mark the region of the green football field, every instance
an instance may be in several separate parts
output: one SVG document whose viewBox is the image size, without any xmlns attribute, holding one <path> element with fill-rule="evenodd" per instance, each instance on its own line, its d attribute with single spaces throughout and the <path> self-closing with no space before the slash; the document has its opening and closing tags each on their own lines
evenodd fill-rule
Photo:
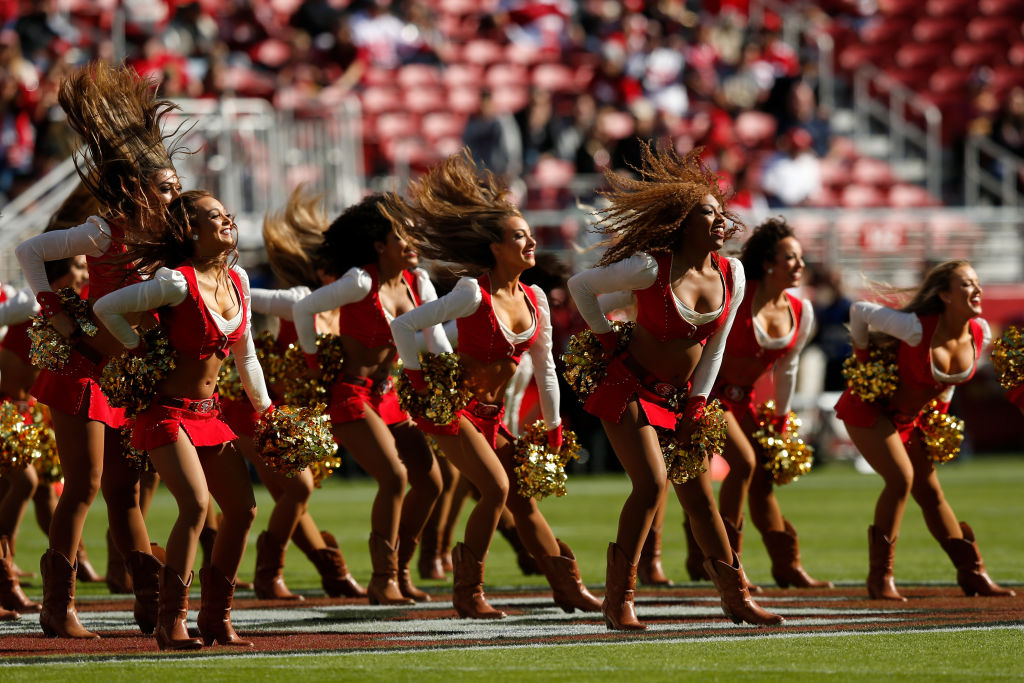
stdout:
<svg viewBox="0 0 1024 683">
<path fill-rule="evenodd" d="M 159 677 L 177 681 L 205 675 L 213 680 L 609 680 L 638 679 L 783 680 L 1024 680 L 1024 622 L 1011 619 L 986 628 L 876 631 L 861 634 L 832 630 L 798 633 L 763 629 L 755 635 L 719 636 L 683 641 L 652 641 L 625 636 L 605 643 L 463 648 L 455 645 L 436 650 L 225 656 L 222 649 L 208 649 L 198 656 L 98 656 L 0 661 L 0 680 L 149 680 Z M 821 467 L 809 476 L 777 491 L 783 511 L 799 532 L 804 565 L 811 574 L 858 594 L 867 571 L 867 528 L 882 480 L 841 463 Z M 1009 456 L 978 458 L 941 467 L 940 475 L 948 501 L 961 519 L 973 526 L 990 575 L 1002 584 L 1024 585 L 1024 458 Z M 573 546 L 585 582 L 599 588 L 604 578 L 604 557 L 629 482 L 622 476 L 570 477 L 568 497 L 547 500 L 541 505 L 556 534 Z M 369 507 L 375 490 L 369 480 L 328 481 L 314 496 L 310 508 L 322 527 L 336 534 L 352 572 L 364 582 L 370 571 L 366 541 L 369 531 Z M 915 503 L 910 501 L 897 548 L 895 576 L 900 587 L 955 584 L 955 572 L 944 553 L 927 532 Z M 542 588 L 540 577 L 522 577 L 506 544 L 498 537 L 488 558 L 487 581 L 489 591 Z M 680 508 L 671 500 L 664 533 L 666 574 L 686 584 Z M 748 528 L 744 546 L 744 564 L 752 582 L 772 586 L 767 555 L 755 530 Z M 286 578 L 291 589 L 317 595 L 320 583 L 310 563 L 295 549 L 289 551 Z M 105 510 L 100 500 L 87 523 L 86 540 L 93 563 L 102 571 L 105 557 Z M 29 511 L 18 542 L 18 564 L 32 568 L 46 544 Z M 174 515 L 173 499 L 162 488 L 151 510 L 150 527 L 154 540 L 164 541 Z M 260 511 L 241 574 L 251 577 L 256 532 L 263 527 L 271 505 L 264 489 L 257 488 Z M 107 595 L 104 584 L 79 584 L 82 598 Z M 441 593 L 451 588 L 443 582 L 419 582 L 422 587 Z M 37 600 L 40 596 L 37 578 L 26 591 Z M 965 609 L 978 600 L 961 597 Z M 1008 600 L 1019 605 L 1024 595 Z"/>
</svg>

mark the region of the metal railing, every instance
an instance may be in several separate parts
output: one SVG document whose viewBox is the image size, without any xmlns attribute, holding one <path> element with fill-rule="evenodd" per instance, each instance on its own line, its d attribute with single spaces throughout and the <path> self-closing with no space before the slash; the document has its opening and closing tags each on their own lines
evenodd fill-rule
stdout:
<svg viewBox="0 0 1024 683">
<path fill-rule="evenodd" d="M 1024 203 L 1024 196 L 1019 190 L 1024 170 L 1024 159 L 985 137 L 979 136 L 968 136 L 965 146 L 964 173 L 964 188 L 965 204 L 972 205 L 995 203 L 1005 207 L 1021 207 Z"/>
<path fill-rule="evenodd" d="M 855 137 L 858 143 L 865 145 L 877 129 L 887 142 L 884 157 L 897 166 L 908 159 L 917 159 L 922 162 L 926 188 L 936 197 L 942 196 L 942 114 L 938 107 L 926 101 L 913 91 L 897 82 L 873 65 L 865 64 L 858 68 L 854 76 L 854 111 L 856 116 Z M 924 129 L 908 119 L 910 113 L 916 114 L 925 121 Z M 872 86 L 878 92 L 887 94 L 886 101 L 872 94 Z"/>
</svg>

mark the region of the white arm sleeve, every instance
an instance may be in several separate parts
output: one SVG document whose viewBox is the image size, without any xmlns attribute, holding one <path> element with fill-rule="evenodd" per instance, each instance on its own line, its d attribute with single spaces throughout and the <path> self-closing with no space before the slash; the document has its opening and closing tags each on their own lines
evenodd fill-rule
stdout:
<svg viewBox="0 0 1024 683">
<path fill-rule="evenodd" d="M 606 316 L 614 311 L 623 309 L 635 304 L 636 300 L 635 293 L 632 290 L 628 291 L 623 291 L 599 295 L 598 300 L 602 315 Z"/>
<path fill-rule="evenodd" d="M 574 275 L 568 282 L 568 287 L 580 313 L 590 328 L 596 333 L 604 333 L 611 330 L 610 323 L 605 317 L 597 295 L 618 292 L 622 290 L 632 291 L 649 287 L 656 280 L 658 273 L 657 261 L 648 254 L 640 252 L 627 259 L 605 266 L 593 268 Z"/>
<path fill-rule="evenodd" d="M 438 354 L 444 352 L 450 352 L 452 348 L 442 325 L 435 325 L 423 330 L 427 350 L 431 353 Z M 437 294 L 427 272 L 419 267 L 413 271 L 416 278 L 419 295 L 422 304 L 437 300 Z"/>
<path fill-rule="evenodd" d="M 537 296 L 540 332 L 528 352 L 533 362 L 534 378 L 537 384 L 542 414 L 548 430 L 556 428 L 561 423 L 559 411 L 560 394 L 552 351 L 552 328 L 548 301 L 542 289 L 535 285 L 531 287 Z"/>
<path fill-rule="evenodd" d="M 184 301 L 188 292 L 188 286 L 183 274 L 178 271 L 160 267 L 152 279 L 116 290 L 104 296 L 94 303 L 93 309 L 97 317 L 124 346 L 130 349 L 136 348 L 139 343 L 139 336 L 124 316 L 129 313 L 150 311 L 166 305 L 175 306 Z"/>
<path fill-rule="evenodd" d="M 992 334 L 990 326 L 984 318 L 978 318 L 978 323 L 982 326 L 983 334 L 982 348 L 976 350 L 979 361 L 990 349 L 992 341 Z"/>
<path fill-rule="evenodd" d="M 297 286 L 287 289 L 278 289 L 274 290 L 258 288 L 252 289 L 250 293 L 252 306 L 251 312 L 273 316 L 286 320 L 292 320 L 294 304 L 310 294 L 310 288 L 303 286 Z"/>
<path fill-rule="evenodd" d="M 775 390 L 776 413 L 781 416 L 790 412 L 792 398 L 796 385 L 800 355 L 814 331 L 814 313 L 811 301 L 803 300 L 798 335 L 793 348 L 784 356 L 777 361 L 773 370 L 773 375 Z"/>
<path fill-rule="evenodd" d="M 105 220 L 98 216 L 92 216 L 84 224 L 63 230 L 56 230 L 35 236 L 19 244 L 14 251 L 28 283 L 34 294 L 45 291 L 52 291 L 45 269 L 45 262 L 81 255 L 97 257 L 102 255 L 111 244 L 111 231 Z"/>
<path fill-rule="evenodd" d="M 867 347 L 869 343 L 869 327 L 902 340 L 911 346 L 915 346 L 921 342 L 923 332 L 920 320 L 916 314 L 908 313 L 865 301 L 858 301 L 851 306 L 850 317 L 850 324 L 851 336 L 854 346 L 862 349 Z"/>
<path fill-rule="evenodd" d="M 391 323 L 392 332 L 396 347 L 405 367 L 412 370 L 420 369 L 418 354 L 417 332 L 445 322 L 470 315 L 478 309 L 482 299 L 481 292 L 477 280 L 469 278 L 461 278 L 449 294 L 430 302 L 426 302 L 414 309 L 394 319 Z M 436 342 L 444 342 L 439 352 L 447 352 L 452 349 L 445 336 L 437 335 Z"/>
<path fill-rule="evenodd" d="M 528 353 L 521 358 L 520 363 L 508 385 L 505 393 L 504 402 L 506 408 L 504 422 L 513 435 L 519 436 L 519 427 L 521 402 L 532 378 L 534 370 L 532 358 Z"/>
<path fill-rule="evenodd" d="M 309 354 L 316 353 L 315 315 L 322 312 L 334 310 L 348 304 L 360 301 L 372 292 L 372 279 L 364 269 L 353 267 L 343 277 L 314 291 L 295 303 L 292 314 L 299 342 L 304 352 Z"/>
<path fill-rule="evenodd" d="M 0 304 L 0 326 L 16 325 L 29 319 L 39 311 L 39 305 L 35 299 L 33 293 L 30 289 L 21 289 L 8 294 L 8 298 Z"/>
<path fill-rule="evenodd" d="M 730 266 L 734 284 L 731 296 L 727 319 L 725 325 L 708 340 L 703 350 L 701 358 L 692 375 L 692 387 L 690 396 L 708 396 L 716 379 L 723 357 L 727 339 L 737 312 L 743 301 L 745 289 L 745 275 L 739 260 L 734 258 L 727 259 Z"/>
<path fill-rule="evenodd" d="M 251 300 L 249 282 L 246 272 L 241 267 L 233 266 L 233 270 L 238 274 L 242 287 L 242 294 L 246 302 L 247 315 L 244 324 L 244 333 L 240 340 L 232 345 L 231 351 L 235 356 L 235 364 L 244 389 L 256 411 L 261 413 L 267 409 L 271 403 L 262 368 L 259 363 L 251 333 Z"/>
</svg>

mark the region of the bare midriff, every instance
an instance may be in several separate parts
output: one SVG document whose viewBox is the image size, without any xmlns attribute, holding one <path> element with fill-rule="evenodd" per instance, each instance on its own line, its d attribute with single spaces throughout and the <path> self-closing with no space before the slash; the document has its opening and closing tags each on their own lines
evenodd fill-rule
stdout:
<svg viewBox="0 0 1024 683">
<path fill-rule="evenodd" d="M 461 357 L 464 379 L 466 385 L 477 400 L 484 403 L 498 404 L 503 403 L 506 387 L 516 372 L 517 364 L 510 358 L 505 358 L 489 363 L 485 363 L 464 353 Z"/>
<path fill-rule="evenodd" d="M 658 340 L 640 324 L 634 328 L 628 351 L 634 361 L 661 381 L 671 384 L 677 387 L 683 387 L 688 382 L 701 358 L 704 347 L 696 340 L 687 338 L 677 338 L 662 342 Z"/>
<path fill-rule="evenodd" d="M 345 335 L 340 335 L 344 351 L 344 358 L 342 368 L 343 373 L 360 377 L 367 377 L 375 381 L 382 381 L 388 376 L 397 356 L 397 350 L 392 346 L 384 346 L 372 348 L 366 346 L 351 336 Z"/>
<path fill-rule="evenodd" d="M 193 399 L 202 399 L 211 397 L 217 388 L 218 376 L 225 357 L 216 354 L 204 359 L 200 359 L 178 354 L 175 360 L 177 366 L 157 387 L 157 393 L 169 396 Z"/>
</svg>

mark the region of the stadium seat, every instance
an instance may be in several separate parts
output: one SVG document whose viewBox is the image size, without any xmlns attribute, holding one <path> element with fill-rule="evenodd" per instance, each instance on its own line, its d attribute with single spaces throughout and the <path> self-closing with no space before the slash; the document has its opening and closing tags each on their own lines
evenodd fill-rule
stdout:
<svg viewBox="0 0 1024 683">
<path fill-rule="evenodd" d="M 934 42 L 936 43 L 909 43 L 899 48 L 895 54 L 894 60 L 897 65 L 903 69 L 934 68 L 949 58 L 949 43 Z"/>
<path fill-rule="evenodd" d="M 493 65 L 487 69 L 484 79 L 487 86 L 492 89 L 496 89 L 506 87 L 526 87 L 529 83 L 529 73 L 527 69 L 521 65 L 505 63 L 499 63 Z"/>
<path fill-rule="evenodd" d="M 1018 0 L 978 0 L 978 9 L 983 15 L 992 16 L 1017 15 L 1019 16 L 1024 15 L 1024 5 Z"/>
<path fill-rule="evenodd" d="M 431 112 L 442 111 L 447 109 L 448 100 L 445 91 L 439 87 L 420 87 L 409 90 L 404 93 L 404 105 L 409 111 L 420 114 Z"/>
<path fill-rule="evenodd" d="M 377 136 L 380 140 L 384 141 L 415 136 L 417 133 L 417 118 L 408 112 L 393 112 L 380 115 L 376 121 L 375 131 Z"/>
<path fill-rule="evenodd" d="M 928 87 L 931 92 L 939 94 L 952 93 L 960 94 L 965 92 L 971 80 L 971 72 L 963 68 L 951 67 L 941 67 L 932 74 L 928 82 Z"/>
<path fill-rule="evenodd" d="M 467 114 L 475 113 L 479 109 L 480 95 L 480 89 L 473 87 L 468 88 L 463 87 L 449 89 L 447 98 L 449 110 L 456 113 Z"/>
<path fill-rule="evenodd" d="M 840 196 L 840 205 L 847 208 L 871 208 L 884 206 L 886 202 L 886 198 L 885 194 L 875 187 L 871 185 L 867 185 L 851 184 L 842 189 Z"/>
<path fill-rule="evenodd" d="M 564 92 L 576 90 L 576 83 L 574 71 L 568 66 L 561 64 L 540 64 L 535 67 L 531 76 L 532 85 L 536 88 L 553 92 Z"/>
<path fill-rule="evenodd" d="M 422 87 L 440 87 L 442 84 L 442 76 L 441 71 L 438 67 L 424 64 L 410 64 L 400 67 L 397 72 L 396 79 L 400 87 L 407 90 Z"/>
<path fill-rule="evenodd" d="M 1010 48 L 1007 52 L 1007 59 L 1010 64 L 1017 67 L 1024 67 L 1024 42 L 1018 42 L 1013 45 Z"/>
<path fill-rule="evenodd" d="M 484 66 L 495 64 L 502 61 L 504 54 L 504 49 L 496 42 L 489 40 L 479 39 L 471 41 L 465 45 L 462 54 L 463 61 Z"/>
<path fill-rule="evenodd" d="M 492 101 L 497 112 L 502 113 L 514 113 L 524 108 L 528 102 L 529 98 L 529 91 L 526 86 L 518 87 L 513 86 L 492 90 Z"/>
<path fill-rule="evenodd" d="M 976 0 L 928 0 L 925 4 L 925 11 L 929 16 L 936 17 L 964 17 L 973 13 L 976 6 Z"/>
<path fill-rule="evenodd" d="M 442 78 L 444 83 L 449 89 L 462 87 L 479 88 L 483 81 L 483 69 L 477 65 L 461 63 L 454 63 L 447 65 L 442 74 Z"/>
<path fill-rule="evenodd" d="M 748 149 L 766 148 L 772 146 L 774 136 L 777 130 L 777 120 L 772 115 L 762 112 L 750 110 L 742 112 L 736 117 L 734 125 L 734 132 L 738 141 Z"/>
<path fill-rule="evenodd" d="M 1019 68 L 1011 66 L 1005 66 L 994 69 L 989 82 L 991 86 L 998 94 L 1002 95 L 1006 91 L 1016 86 L 1024 85 L 1024 72 Z"/>
<path fill-rule="evenodd" d="M 855 161 L 851 170 L 852 181 L 857 184 L 883 189 L 892 185 L 897 181 L 890 166 L 887 162 L 871 157 L 861 157 Z"/>
<path fill-rule="evenodd" d="M 977 43 L 963 42 L 954 47 L 951 56 L 951 61 L 956 66 L 968 70 L 973 70 L 983 66 L 990 66 L 998 62 L 1004 57 L 1006 50 L 1004 46 L 997 43 Z"/>
<path fill-rule="evenodd" d="M 979 43 L 994 43 L 1011 44 L 1017 37 L 1017 27 L 1015 21 L 1009 21 L 1003 17 L 982 16 L 973 19 L 966 25 L 966 35 L 972 41 Z"/>
<path fill-rule="evenodd" d="M 821 160 L 820 165 L 820 172 L 821 182 L 824 187 L 836 189 L 851 183 L 851 172 L 846 163 L 839 159 L 830 156 Z"/>
<path fill-rule="evenodd" d="M 360 98 L 364 112 L 371 115 L 375 115 L 384 112 L 397 111 L 402 108 L 402 98 L 398 90 L 393 87 L 376 86 L 374 87 L 367 87 L 361 94 Z"/>
<path fill-rule="evenodd" d="M 435 142 L 444 138 L 461 137 L 466 123 L 466 116 L 447 112 L 433 112 L 423 116 L 420 130 L 427 142 Z"/>
<path fill-rule="evenodd" d="M 920 43 L 932 43 L 947 42 L 946 48 L 948 52 L 948 43 L 956 40 L 962 35 L 964 28 L 963 22 L 954 18 L 939 18 L 926 16 L 917 21 L 913 26 L 911 33 L 914 40 Z"/>
<path fill-rule="evenodd" d="M 889 17 L 915 17 L 919 15 L 921 11 L 921 4 L 920 0 L 878 0 L 877 4 L 879 12 L 884 16 Z"/>
<path fill-rule="evenodd" d="M 395 84 L 395 70 L 375 66 L 367 66 L 362 76 L 361 82 L 366 86 L 384 86 L 393 87 Z"/>
<path fill-rule="evenodd" d="M 627 112 L 613 111 L 605 111 L 600 114 L 598 118 L 597 125 L 601 133 L 609 139 L 618 140 L 630 137 L 634 134 L 636 122 L 633 116 Z"/>
<path fill-rule="evenodd" d="M 889 205 L 895 208 L 917 208 L 934 206 L 940 203 L 924 188 L 916 185 L 903 183 L 899 183 L 890 188 L 888 196 L 888 201 Z"/>
</svg>

